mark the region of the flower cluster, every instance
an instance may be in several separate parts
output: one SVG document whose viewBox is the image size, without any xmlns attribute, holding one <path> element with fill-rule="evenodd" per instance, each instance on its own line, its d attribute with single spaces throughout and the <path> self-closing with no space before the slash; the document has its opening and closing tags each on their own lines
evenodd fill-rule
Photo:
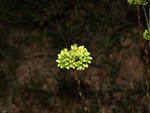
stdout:
<svg viewBox="0 0 150 113">
<path fill-rule="evenodd" d="M 143 36 L 145 40 L 150 40 L 150 28 L 149 31 L 147 30 L 144 31 Z"/>
<path fill-rule="evenodd" d="M 60 51 L 62 52 L 59 54 L 58 55 L 58 59 L 55 61 L 58 63 L 58 67 L 62 68 L 63 70 L 64 68 L 68 69 L 72 68 L 73 69 L 77 68 L 77 70 L 83 70 L 88 67 L 88 64 L 91 63 L 92 57 L 89 56 L 90 54 L 84 46 L 81 46 L 77 47 L 77 44 L 75 44 L 71 46 L 71 50 L 67 51 L 69 50 L 66 48 Z"/>
<path fill-rule="evenodd" d="M 129 0 L 127 1 L 131 4 L 143 5 L 147 5 L 148 4 L 147 0 Z"/>
</svg>

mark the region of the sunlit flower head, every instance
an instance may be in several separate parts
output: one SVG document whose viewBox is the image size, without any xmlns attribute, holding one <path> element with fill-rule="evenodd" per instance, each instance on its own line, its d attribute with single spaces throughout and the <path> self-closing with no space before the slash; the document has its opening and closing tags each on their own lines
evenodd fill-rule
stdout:
<svg viewBox="0 0 150 113">
<path fill-rule="evenodd" d="M 85 70 L 83 69 L 88 68 L 88 64 L 91 63 L 92 57 L 89 56 L 90 54 L 84 46 L 81 46 L 77 47 L 77 44 L 73 44 L 75 45 L 71 45 L 71 50 L 67 51 L 69 50 L 66 48 L 60 51 L 62 52 L 59 54 L 58 55 L 58 59 L 55 61 L 58 63 L 58 67 L 62 68 L 63 70 L 64 68 L 68 69 L 72 68 L 73 69 L 77 68 L 77 70 Z"/>
<path fill-rule="evenodd" d="M 128 3 L 132 4 L 141 5 L 147 5 L 148 4 L 147 0 L 128 0 Z"/>
<path fill-rule="evenodd" d="M 143 34 L 143 38 L 146 40 L 150 40 L 150 28 L 148 32 L 148 30 L 145 30 Z"/>
</svg>

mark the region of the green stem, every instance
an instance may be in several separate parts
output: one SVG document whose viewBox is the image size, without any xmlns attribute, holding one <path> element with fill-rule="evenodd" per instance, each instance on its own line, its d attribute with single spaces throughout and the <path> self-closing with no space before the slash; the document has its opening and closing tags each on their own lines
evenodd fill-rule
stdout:
<svg viewBox="0 0 150 113">
<path fill-rule="evenodd" d="M 84 97 L 82 93 L 81 86 L 80 87 L 80 82 L 77 72 L 77 68 L 75 68 L 74 72 L 75 70 L 75 80 L 76 78 L 78 88 L 79 94 L 81 98 L 81 102 L 83 106 L 85 111 L 88 113 L 90 113 L 88 108 L 86 107 Z"/>
</svg>

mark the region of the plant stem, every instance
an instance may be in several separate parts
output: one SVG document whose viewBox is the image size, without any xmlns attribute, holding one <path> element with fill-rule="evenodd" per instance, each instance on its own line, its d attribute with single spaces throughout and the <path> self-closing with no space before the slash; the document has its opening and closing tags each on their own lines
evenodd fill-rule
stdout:
<svg viewBox="0 0 150 113">
<path fill-rule="evenodd" d="M 148 24 L 149 22 L 148 27 L 149 28 L 150 28 L 150 2 L 149 5 L 149 21 Z M 148 29 L 148 30 L 149 30 L 149 29 Z"/>
<path fill-rule="evenodd" d="M 145 48 L 146 62 L 144 63 L 146 63 L 145 67 L 146 65 L 145 69 L 146 67 L 146 72 L 145 77 L 147 90 L 146 88 L 146 91 L 147 103 L 148 107 L 150 103 L 149 99 L 150 101 L 149 94 L 149 82 L 150 78 L 149 71 L 149 62 L 148 64 L 149 60 L 148 54 L 149 50 L 149 41 L 147 40 L 146 39 Z M 150 111 L 150 108 L 148 108 L 148 111 Z"/>
<path fill-rule="evenodd" d="M 150 78 L 149 65 L 149 55 L 148 57 L 149 51 L 149 40 L 146 40 L 145 48 L 146 62 L 146 81 L 147 91 L 146 89 L 147 102 L 148 112 L 150 112 L 150 106 L 149 108 L 150 104 L 150 100 L 149 95 L 150 97 L 149 92 L 149 82 Z M 149 4 L 149 11 L 148 9 L 149 13 L 149 16 L 148 14 L 149 18 L 149 21 L 148 24 L 149 22 L 148 27 L 148 32 L 150 28 L 150 2 Z"/>
<path fill-rule="evenodd" d="M 141 42 L 142 46 L 142 50 L 144 47 L 144 43 L 142 30 L 142 26 L 141 22 L 140 13 L 139 5 L 137 5 L 137 12 L 138 18 L 139 30 L 140 36 L 140 40 L 142 43 Z M 147 25 L 148 25 L 148 24 L 147 23 Z"/>
<path fill-rule="evenodd" d="M 81 102 L 83 106 L 85 111 L 88 113 L 90 113 L 88 108 L 86 107 L 84 97 L 82 94 L 81 85 L 80 87 L 80 82 L 77 72 L 77 68 L 75 68 L 74 72 L 75 70 L 75 80 L 76 78 L 78 88 L 79 94 L 81 98 Z"/>
<path fill-rule="evenodd" d="M 145 6 L 143 4 L 143 8 L 145 19 L 146 17 L 147 28 L 149 28 L 149 23 L 147 15 L 145 10 Z"/>
<path fill-rule="evenodd" d="M 149 62 L 148 64 L 149 60 L 148 54 L 149 52 L 149 41 L 146 40 L 145 42 L 143 39 L 142 26 L 140 17 L 140 13 L 139 6 L 137 6 L 138 18 L 139 29 L 140 35 L 140 39 L 142 43 L 142 47 L 144 50 L 146 58 L 145 65 L 146 73 L 145 71 L 145 76 L 143 77 L 145 77 L 146 91 L 147 103 L 147 105 L 148 107 L 150 102 L 149 101 L 149 82 L 150 78 L 149 71 Z M 144 12 L 147 24 L 148 31 L 150 27 L 150 22 L 149 24 L 150 20 L 150 3 L 149 5 L 149 22 L 148 23 L 148 18 L 146 12 L 145 13 L 145 8 L 143 7 Z M 149 111 L 149 108 L 148 109 Z"/>
</svg>

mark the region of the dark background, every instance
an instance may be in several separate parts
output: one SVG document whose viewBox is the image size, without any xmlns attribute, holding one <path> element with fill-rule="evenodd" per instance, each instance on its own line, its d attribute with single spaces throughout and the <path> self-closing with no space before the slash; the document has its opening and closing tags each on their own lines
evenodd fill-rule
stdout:
<svg viewBox="0 0 150 113">
<path fill-rule="evenodd" d="M 139 39 L 139 33 L 137 15 L 137 10 L 135 5 L 129 5 L 126 0 L 0 0 L 0 109 L 4 109 L 8 111 L 8 113 L 84 113 L 84 110 L 81 105 L 73 70 L 61 70 L 58 68 L 56 63 L 57 55 L 63 48 L 70 48 L 70 45 L 77 43 L 79 46 L 84 45 L 88 50 L 93 58 L 92 62 L 86 70 L 78 72 L 84 96 L 85 96 L 86 104 L 92 113 L 146 113 L 145 95 L 144 68 L 144 62 L 145 58 L 141 48 L 141 43 Z M 145 30 L 146 23 L 142 10 L 141 13 L 141 18 L 143 25 Z"/>
</svg>

